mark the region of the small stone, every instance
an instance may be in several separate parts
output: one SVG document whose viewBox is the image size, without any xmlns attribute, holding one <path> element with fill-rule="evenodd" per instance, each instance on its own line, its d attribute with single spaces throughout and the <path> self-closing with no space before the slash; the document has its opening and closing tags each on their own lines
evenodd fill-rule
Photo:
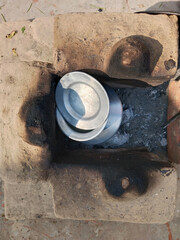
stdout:
<svg viewBox="0 0 180 240">
<path fill-rule="evenodd" d="M 76 186 L 77 189 L 80 189 L 81 188 L 81 184 L 79 182 Z"/>
<path fill-rule="evenodd" d="M 176 63 L 173 59 L 169 59 L 169 60 L 164 62 L 164 63 L 166 70 L 170 71 L 168 70 L 172 69 L 176 67 Z"/>
<path fill-rule="evenodd" d="M 160 145 L 164 147 L 165 146 L 167 146 L 167 139 L 166 138 L 162 138 L 160 142 L 162 144 Z"/>
</svg>

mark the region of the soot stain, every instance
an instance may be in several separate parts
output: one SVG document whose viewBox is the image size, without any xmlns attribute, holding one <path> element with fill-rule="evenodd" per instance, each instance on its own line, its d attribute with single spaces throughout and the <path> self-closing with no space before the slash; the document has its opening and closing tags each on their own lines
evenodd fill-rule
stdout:
<svg viewBox="0 0 180 240">
<path fill-rule="evenodd" d="M 55 107 L 54 90 L 57 83 L 57 78 L 54 74 L 48 75 L 42 71 L 39 77 L 40 79 L 37 85 L 36 91 L 33 96 L 27 96 L 27 99 L 22 106 L 19 115 L 22 121 L 25 122 L 26 132 L 24 137 L 24 141 L 28 142 L 28 143 L 33 145 L 42 146 L 46 144 L 52 145 L 52 142 L 54 142 L 53 136 L 56 123 L 55 118 Z"/>
<path fill-rule="evenodd" d="M 172 59 L 167 60 L 169 61 L 164 61 L 164 64 L 167 71 L 168 69 L 168 71 L 176 67 L 176 62 Z"/>
<path fill-rule="evenodd" d="M 130 193 L 134 192 L 139 195 L 145 194 L 147 190 L 150 183 L 150 181 L 152 186 L 154 182 L 150 180 L 149 174 L 152 171 L 160 171 L 164 167 L 170 167 L 170 163 L 166 162 L 160 162 L 157 156 L 149 152 L 145 151 L 126 150 L 126 151 L 118 153 L 111 151 L 110 154 L 103 153 L 102 149 L 102 155 L 99 151 L 93 150 L 87 150 L 85 155 L 79 151 L 79 154 L 76 150 L 74 153 L 66 153 L 71 155 L 71 158 L 65 153 L 62 161 L 60 165 L 61 168 L 71 167 L 76 166 L 82 169 L 85 169 L 92 172 L 97 171 L 101 174 L 105 187 L 108 193 L 113 197 L 117 198 L 122 197 L 126 193 Z M 127 188 L 122 187 L 122 179 L 129 179 L 129 184 Z M 154 157 L 156 156 L 156 161 L 152 161 L 152 156 Z M 101 160 L 99 160 L 99 155 L 101 155 Z M 85 157 L 90 156 L 92 157 Z"/>
<path fill-rule="evenodd" d="M 163 46 L 160 43 L 160 42 L 152 38 L 143 36 L 144 35 L 133 35 L 123 39 L 115 46 L 114 45 L 114 50 L 111 57 L 109 61 L 108 72 L 109 74 L 114 75 L 120 74 L 126 76 L 138 77 L 150 75 L 156 65 L 156 64 L 162 53 Z"/>
</svg>

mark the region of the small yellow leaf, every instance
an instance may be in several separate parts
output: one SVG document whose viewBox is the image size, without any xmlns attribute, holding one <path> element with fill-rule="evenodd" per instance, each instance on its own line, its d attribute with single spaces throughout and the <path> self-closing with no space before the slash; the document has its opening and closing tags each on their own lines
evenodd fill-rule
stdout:
<svg viewBox="0 0 180 240">
<path fill-rule="evenodd" d="M 5 38 L 13 38 L 13 35 L 14 37 L 17 33 L 16 29 L 15 31 L 13 31 L 5 36 L 7 37 Z"/>
<path fill-rule="evenodd" d="M 13 48 L 12 51 L 13 56 L 18 56 L 17 51 L 16 53 L 16 48 Z"/>
</svg>

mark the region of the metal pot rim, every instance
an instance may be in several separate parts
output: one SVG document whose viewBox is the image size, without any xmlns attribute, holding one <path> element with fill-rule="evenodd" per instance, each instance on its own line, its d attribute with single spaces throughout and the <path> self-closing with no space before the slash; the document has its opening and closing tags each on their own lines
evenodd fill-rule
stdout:
<svg viewBox="0 0 180 240">
<path fill-rule="evenodd" d="M 71 139 L 76 141 L 83 142 L 90 140 L 94 138 L 100 134 L 103 130 L 106 125 L 107 121 L 107 120 L 99 127 L 88 132 L 84 133 L 83 133 L 76 131 L 70 127 L 68 123 L 67 123 L 58 109 L 57 107 L 56 109 L 56 118 L 59 126 L 65 135 Z"/>
<path fill-rule="evenodd" d="M 89 75 L 85 73 L 76 71 L 78 72 L 72 72 L 65 75 L 61 78 L 57 86 L 55 95 L 57 107 L 61 113 L 64 119 L 73 126 L 82 130 L 91 130 L 102 126 L 102 125 L 107 119 L 109 112 L 109 99 L 107 94 L 104 88 L 96 79 Z"/>
</svg>

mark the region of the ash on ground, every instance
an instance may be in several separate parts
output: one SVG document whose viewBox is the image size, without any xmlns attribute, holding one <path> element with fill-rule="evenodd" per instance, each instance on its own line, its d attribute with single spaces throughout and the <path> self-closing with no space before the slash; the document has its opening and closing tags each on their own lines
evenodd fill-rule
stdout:
<svg viewBox="0 0 180 240">
<path fill-rule="evenodd" d="M 166 151 L 167 144 L 166 129 L 162 128 L 166 124 L 167 118 L 167 110 L 168 102 L 167 89 L 169 82 L 167 82 L 155 87 L 141 88 L 116 88 L 115 91 L 119 96 L 123 105 L 123 116 L 121 125 L 119 129 L 113 137 L 104 143 L 100 145 L 93 146 L 89 146 L 69 140 L 70 139 L 66 139 L 67 147 L 76 148 L 121 148 L 129 148 L 146 147 L 149 151 L 153 152 L 162 151 Z"/>
</svg>

